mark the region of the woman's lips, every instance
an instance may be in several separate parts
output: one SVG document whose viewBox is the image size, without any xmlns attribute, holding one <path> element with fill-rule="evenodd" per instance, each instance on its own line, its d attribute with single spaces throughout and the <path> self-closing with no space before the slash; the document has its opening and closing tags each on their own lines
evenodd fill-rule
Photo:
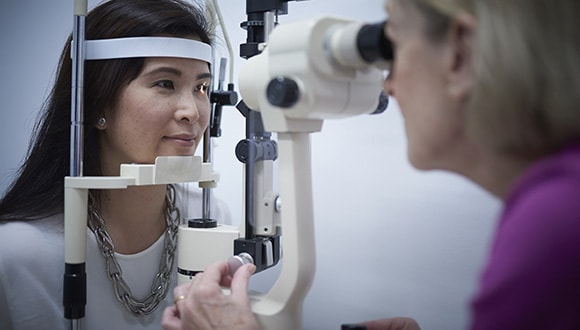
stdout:
<svg viewBox="0 0 580 330">
<path fill-rule="evenodd" d="M 189 147 L 194 146 L 195 144 L 195 136 L 191 135 L 177 135 L 173 136 L 168 136 L 164 138 L 167 139 L 180 146 Z"/>
</svg>

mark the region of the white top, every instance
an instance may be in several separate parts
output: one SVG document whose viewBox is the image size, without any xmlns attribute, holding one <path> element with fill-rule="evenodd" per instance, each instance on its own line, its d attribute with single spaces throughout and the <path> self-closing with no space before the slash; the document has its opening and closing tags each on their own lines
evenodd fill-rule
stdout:
<svg viewBox="0 0 580 330">
<path fill-rule="evenodd" d="M 63 214 L 48 218 L 31 221 L 14 221 L 0 224 L 0 329 L 68 329 L 70 322 L 64 318 L 62 299 L 62 290 L 64 270 L 64 237 Z M 87 303 L 85 311 L 85 317 L 81 322 L 82 329 L 160 329 L 161 316 L 165 307 L 173 303 L 173 289 L 177 282 L 177 255 L 175 259 L 171 283 L 168 294 L 152 314 L 141 316 L 134 316 L 116 299 L 112 285 L 105 272 L 105 262 L 92 232 L 87 229 L 87 259 L 86 263 L 87 283 Z M 129 255 L 115 254 L 121 266 L 124 278 L 136 298 L 145 298 L 150 291 L 153 278 L 158 271 L 160 259 L 163 251 L 164 234 L 147 249 L 136 254 Z M 201 193 L 197 187 L 197 183 L 176 184 L 177 202 L 184 219 L 201 217 Z M 231 224 L 230 212 L 221 201 L 214 199 L 212 217 L 225 224 Z"/>
</svg>

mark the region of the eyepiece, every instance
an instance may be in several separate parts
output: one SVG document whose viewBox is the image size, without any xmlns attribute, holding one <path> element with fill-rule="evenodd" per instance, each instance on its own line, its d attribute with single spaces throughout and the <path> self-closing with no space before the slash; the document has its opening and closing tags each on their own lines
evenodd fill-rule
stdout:
<svg viewBox="0 0 580 330">
<path fill-rule="evenodd" d="M 384 21 L 379 23 L 362 25 L 357 35 L 356 45 L 360 55 L 366 62 L 371 63 L 378 61 L 392 61 L 393 57 L 393 51 L 391 42 L 384 36 L 384 31 L 387 21 Z"/>
<path fill-rule="evenodd" d="M 329 54 L 336 63 L 346 67 L 360 69 L 373 65 L 381 67 L 386 66 L 393 60 L 393 51 L 391 42 L 384 36 L 384 29 L 387 22 L 383 21 L 375 24 L 364 24 L 356 22 L 351 24 L 344 25 L 331 30 L 327 39 Z"/>
</svg>

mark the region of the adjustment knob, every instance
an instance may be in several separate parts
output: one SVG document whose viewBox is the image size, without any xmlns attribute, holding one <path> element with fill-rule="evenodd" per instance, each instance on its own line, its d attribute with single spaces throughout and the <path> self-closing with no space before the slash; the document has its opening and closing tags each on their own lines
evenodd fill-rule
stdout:
<svg viewBox="0 0 580 330">
<path fill-rule="evenodd" d="M 191 228 L 216 228 L 217 226 L 217 220 L 213 219 L 209 219 L 195 218 L 197 219 L 192 219 L 188 220 L 188 227 Z"/>
<path fill-rule="evenodd" d="M 285 77 L 276 77 L 269 82 L 267 88 L 267 98 L 270 104 L 278 107 L 285 108 L 290 108 L 299 101 L 300 95 L 300 90 L 298 84 L 293 79 Z"/>
</svg>

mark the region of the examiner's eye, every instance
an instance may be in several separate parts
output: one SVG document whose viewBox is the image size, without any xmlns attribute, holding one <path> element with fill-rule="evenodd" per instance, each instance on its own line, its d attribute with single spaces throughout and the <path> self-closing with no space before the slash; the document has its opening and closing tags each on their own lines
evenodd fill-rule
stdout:
<svg viewBox="0 0 580 330">
<path fill-rule="evenodd" d="M 162 80 L 157 82 L 153 85 L 155 86 L 167 89 L 174 89 L 174 85 L 172 81 L 168 80 Z"/>
</svg>

